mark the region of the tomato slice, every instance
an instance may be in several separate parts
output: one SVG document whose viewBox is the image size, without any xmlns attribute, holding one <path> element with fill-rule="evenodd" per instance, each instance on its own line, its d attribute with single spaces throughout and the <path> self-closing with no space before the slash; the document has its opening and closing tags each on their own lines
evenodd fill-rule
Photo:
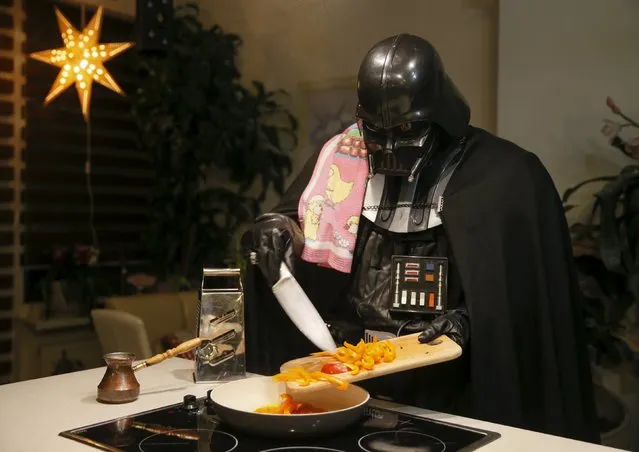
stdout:
<svg viewBox="0 0 639 452">
<path fill-rule="evenodd" d="M 322 367 L 321 372 L 327 374 L 338 374 L 347 372 L 349 370 L 347 366 L 341 363 L 327 363 Z"/>
</svg>

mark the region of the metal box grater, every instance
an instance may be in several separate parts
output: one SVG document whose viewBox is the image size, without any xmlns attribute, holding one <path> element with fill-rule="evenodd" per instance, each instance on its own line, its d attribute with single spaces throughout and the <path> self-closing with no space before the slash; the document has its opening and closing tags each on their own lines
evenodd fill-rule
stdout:
<svg viewBox="0 0 639 452">
<path fill-rule="evenodd" d="M 215 382 L 245 378 L 246 372 L 244 321 L 244 296 L 240 269 L 235 268 L 219 269 L 210 269 L 204 268 L 201 287 L 199 292 L 197 333 L 198 337 L 212 340 L 199 348 L 196 354 L 194 378 L 196 383 Z"/>
</svg>

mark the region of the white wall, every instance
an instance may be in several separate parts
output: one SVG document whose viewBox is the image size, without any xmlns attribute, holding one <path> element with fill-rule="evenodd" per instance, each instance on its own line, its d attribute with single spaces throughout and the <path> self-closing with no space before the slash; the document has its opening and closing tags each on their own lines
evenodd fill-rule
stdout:
<svg viewBox="0 0 639 452">
<path fill-rule="evenodd" d="M 624 111 L 635 118 L 639 118 L 639 0 L 500 0 L 499 23 L 497 130 L 499 134 L 538 154 L 551 173 L 560 192 L 587 177 L 617 172 L 621 165 L 628 164 L 630 160 L 609 146 L 600 132 L 604 118 L 614 119 L 605 105 L 606 96 L 611 96 Z M 578 199 L 590 199 L 592 190 Z"/>
<path fill-rule="evenodd" d="M 586 178 L 615 173 L 633 161 L 611 147 L 600 132 L 604 118 L 615 119 L 606 106 L 606 97 L 611 96 L 625 113 L 639 120 L 639 0 L 501 0 L 499 17 L 497 132 L 538 155 L 548 168 L 560 192 Z M 637 382 L 622 383 L 626 377 L 610 374 L 604 380 L 605 386 L 623 397 L 630 408 L 634 409 L 632 431 L 639 432 L 638 393 Z M 593 192 L 597 185 L 574 199 L 582 203 L 583 209 L 576 212 L 572 219 L 588 211 Z M 634 439 L 632 450 L 639 450 L 639 437 Z"/>
<path fill-rule="evenodd" d="M 174 0 L 174 4 L 193 2 L 199 4 L 204 24 L 219 24 L 227 32 L 239 34 L 245 43 L 241 51 L 243 75 L 249 80 L 256 78 L 265 82 L 270 89 L 285 88 L 294 94 L 300 82 L 323 82 L 337 78 L 354 76 L 365 53 L 372 44 L 387 36 L 402 32 L 414 33 L 432 41 L 441 53 L 446 67 L 472 106 L 474 124 L 492 130 L 495 126 L 496 72 L 496 0 L 223 0 Z M 130 16 L 135 14 L 135 0 L 62 0 L 67 2 L 100 5 L 112 12 Z"/>
<path fill-rule="evenodd" d="M 241 69 L 245 80 L 262 80 L 269 89 L 286 89 L 292 96 L 292 107 L 300 120 L 304 119 L 304 109 L 300 88 L 301 83 L 325 83 L 335 79 L 354 77 L 365 52 L 377 41 L 387 36 L 402 32 L 414 33 L 432 41 L 441 54 L 447 69 L 472 107 L 472 124 L 494 131 L 496 119 L 496 72 L 497 38 L 496 0 L 230 0 L 196 0 L 202 11 L 202 21 L 207 24 L 218 24 L 227 32 L 239 34 L 245 43 L 240 52 Z M 108 10 L 131 16 L 135 14 L 135 0 L 64 0 L 104 6 Z M 297 153 L 294 164 L 294 171 L 298 170 L 308 156 L 308 150 Z M 263 207 L 267 207 L 276 200 L 271 195 Z M 174 0 L 177 5 L 188 0 Z"/>
<path fill-rule="evenodd" d="M 240 54 L 244 78 L 263 80 L 269 89 L 283 88 L 291 93 L 298 117 L 304 119 L 304 110 L 300 100 L 300 82 L 322 83 L 336 78 L 355 77 L 364 54 L 373 44 L 387 36 L 403 32 L 415 33 L 430 40 L 438 49 L 449 72 L 471 105 L 473 124 L 491 130 L 495 129 L 496 89 L 496 36 L 497 26 L 492 1 L 463 0 L 245 0 L 200 0 L 200 4 L 208 23 L 219 23 L 227 32 L 238 33 L 245 42 Z M 301 167 L 308 155 L 306 151 L 298 153 L 294 163 L 294 171 Z M 263 204 L 266 208 L 275 200 L 272 196 Z"/>
</svg>

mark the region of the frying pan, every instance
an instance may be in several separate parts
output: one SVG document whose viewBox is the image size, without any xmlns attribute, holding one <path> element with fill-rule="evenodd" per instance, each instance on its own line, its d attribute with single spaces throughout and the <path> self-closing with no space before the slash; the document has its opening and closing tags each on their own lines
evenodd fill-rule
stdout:
<svg viewBox="0 0 639 452">
<path fill-rule="evenodd" d="M 236 429 L 253 435 L 284 438 L 294 438 L 315 436 L 328 434 L 345 428 L 361 419 L 370 399 L 370 394 L 362 388 L 352 384 L 345 390 L 339 390 L 333 387 L 311 392 L 296 392 L 287 387 L 285 383 L 275 382 L 270 376 L 258 376 L 224 383 L 214 388 L 209 395 L 216 412 L 222 421 Z M 285 415 L 256 413 L 255 409 L 262 406 L 280 403 L 281 393 L 287 393 L 297 400 L 327 411 L 320 413 Z"/>
</svg>

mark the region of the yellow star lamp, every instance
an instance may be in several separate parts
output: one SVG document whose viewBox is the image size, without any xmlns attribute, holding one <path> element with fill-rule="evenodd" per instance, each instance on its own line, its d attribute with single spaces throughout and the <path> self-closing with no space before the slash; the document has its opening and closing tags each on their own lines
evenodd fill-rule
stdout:
<svg viewBox="0 0 639 452">
<path fill-rule="evenodd" d="M 32 53 L 30 57 L 43 62 L 61 68 L 59 73 L 44 101 L 45 106 L 50 103 L 72 85 L 75 84 L 79 97 L 83 115 L 86 121 L 89 116 L 92 87 L 94 81 L 119 94 L 125 94 L 104 66 L 104 63 L 131 47 L 133 43 L 128 42 L 120 43 L 98 43 L 102 26 L 103 8 L 100 6 L 86 27 L 80 33 L 56 7 L 55 11 L 58 24 L 65 47 Z"/>
</svg>

